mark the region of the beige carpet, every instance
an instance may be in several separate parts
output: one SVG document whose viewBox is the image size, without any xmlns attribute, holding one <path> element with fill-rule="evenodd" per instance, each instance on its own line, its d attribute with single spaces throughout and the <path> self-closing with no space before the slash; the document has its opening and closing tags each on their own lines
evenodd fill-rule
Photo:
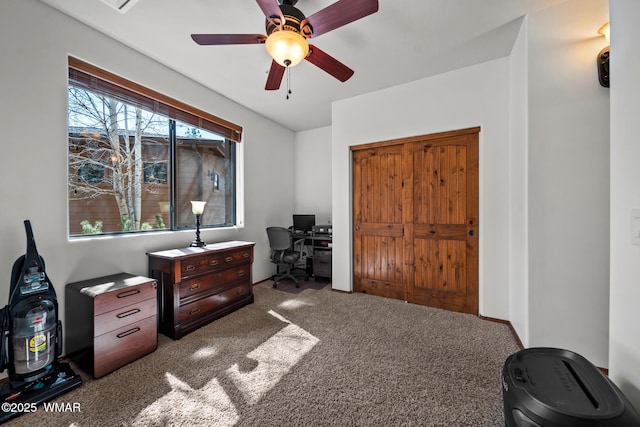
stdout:
<svg viewBox="0 0 640 427">
<path fill-rule="evenodd" d="M 214 322 L 177 341 L 159 335 L 159 348 L 153 353 L 98 380 L 87 378 L 81 387 L 56 399 L 59 403 L 79 404 L 80 412 L 45 412 L 42 407 L 36 412 L 8 421 L 7 426 L 406 426 L 504 426 L 499 372 L 506 357 L 519 349 L 506 325 L 481 320 L 475 316 L 450 312 L 362 294 L 350 294 L 333 291 L 327 283 L 309 281 L 298 289 L 283 281 L 276 290 L 267 281 L 255 287 L 255 303 Z"/>
</svg>

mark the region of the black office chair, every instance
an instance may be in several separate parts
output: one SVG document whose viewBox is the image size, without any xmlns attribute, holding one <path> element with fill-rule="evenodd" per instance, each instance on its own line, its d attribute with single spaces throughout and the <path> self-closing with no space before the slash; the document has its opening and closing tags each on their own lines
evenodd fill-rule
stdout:
<svg viewBox="0 0 640 427">
<path fill-rule="evenodd" d="M 276 265 L 276 274 L 273 278 L 273 288 L 277 287 L 277 282 L 285 278 L 289 278 L 295 282 L 298 288 L 299 284 L 298 278 L 293 275 L 292 271 L 295 267 L 300 257 L 300 253 L 292 249 L 292 237 L 291 233 L 288 229 L 281 227 L 269 227 L 266 229 L 268 237 L 271 250 L 270 261 Z M 281 275 L 280 268 L 286 269 Z"/>
</svg>

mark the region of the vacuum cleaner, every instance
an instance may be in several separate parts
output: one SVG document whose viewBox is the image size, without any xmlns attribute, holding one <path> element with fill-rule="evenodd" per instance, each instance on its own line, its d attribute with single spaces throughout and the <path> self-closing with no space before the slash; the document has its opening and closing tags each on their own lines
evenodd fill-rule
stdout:
<svg viewBox="0 0 640 427">
<path fill-rule="evenodd" d="M 0 385 L 0 423 L 27 412 L 34 412 L 37 405 L 44 403 L 81 385 L 83 380 L 74 372 L 68 364 L 59 360 L 62 349 L 62 324 L 58 317 L 58 307 L 56 293 L 45 271 L 45 260 L 38 254 L 30 222 L 26 219 L 24 223 L 27 239 L 27 247 L 26 254 L 19 257 L 12 267 L 9 298 L 9 303 L 0 312 L 0 371 L 8 370 L 8 380 Z"/>
</svg>

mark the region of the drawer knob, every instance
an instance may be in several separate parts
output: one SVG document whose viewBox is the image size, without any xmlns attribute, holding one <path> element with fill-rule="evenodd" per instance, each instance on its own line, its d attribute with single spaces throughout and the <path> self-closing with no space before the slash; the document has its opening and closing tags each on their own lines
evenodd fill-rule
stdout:
<svg viewBox="0 0 640 427">
<path fill-rule="evenodd" d="M 243 270 L 239 270 L 238 272 L 238 276 L 243 276 L 245 275 L 245 271 Z"/>
<path fill-rule="evenodd" d="M 196 266 L 192 264 L 189 264 L 188 266 L 187 264 L 186 271 L 191 271 L 195 270 Z"/>
<path fill-rule="evenodd" d="M 137 308 L 118 314 L 116 317 L 120 318 L 124 318 L 138 313 L 142 311 L 141 310 Z"/>
<path fill-rule="evenodd" d="M 191 315 L 198 313 L 200 310 L 200 309 L 198 306 L 197 308 L 191 309 L 189 313 Z"/>
<path fill-rule="evenodd" d="M 119 338 L 123 338 L 127 336 L 135 333 L 141 330 L 141 328 L 140 327 L 136 327 L 134 328 L 116 335 Z"/>
<path fill-rule="evenodd" d="M 192 291 L 196 290 L 200 288 L 200 284 L 199 283 L 195 283 L 190 286 L 190 291 Z"/>
<path fill-rule="evenodd" d="M 233 257 L 229 256 L 225 258 L 225 262 L 231 262 L 233 259 Z"/>
<path fill-rule="evenodd" d="M 117 298 L 124 298 L 135 295 L 140 293 L 140 290 L 136 289 L 128 291 L 124 292 L 123 292 L 117 295 Z"/>
<path fill-rule="evenodd" d="M 243 258 L 247 258 L 249 257 L 249 253 L 247 252 L 246 252 L 242 254 Z"/>
<path fill-rule="evenodd" d="M 217 265 L 218 264 L 218 260 L 216 259 L 214 259 L 210 261 L 210 265 L 213 266 Z"/>
</svg>

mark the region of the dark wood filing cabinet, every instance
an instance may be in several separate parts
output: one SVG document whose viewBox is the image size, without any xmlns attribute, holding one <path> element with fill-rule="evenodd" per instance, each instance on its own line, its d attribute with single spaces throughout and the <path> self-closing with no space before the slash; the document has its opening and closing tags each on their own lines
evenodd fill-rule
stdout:
<svg viewBox="0 0 640 427">
<path fill-rule="evenodd" d="M 157 282 L 151 278 L 122 273 L 68 284 L 65 289 L 65 341 L 67 354 L 84 369 L 97 379 L 157 349 Z"/>
<path fill-rule="evenodd" d="M 204 247 L 192 247 L 148 253 L 149 261 L 149 275 L 158 281 L 158 288 L 160 307 L 160 331 L 173 339 L 177 339 L 214 320 L 232 312 L 254 301 L 252 285 L 253 242 L 230 241 L 210 244 Z"/>
</svg>

